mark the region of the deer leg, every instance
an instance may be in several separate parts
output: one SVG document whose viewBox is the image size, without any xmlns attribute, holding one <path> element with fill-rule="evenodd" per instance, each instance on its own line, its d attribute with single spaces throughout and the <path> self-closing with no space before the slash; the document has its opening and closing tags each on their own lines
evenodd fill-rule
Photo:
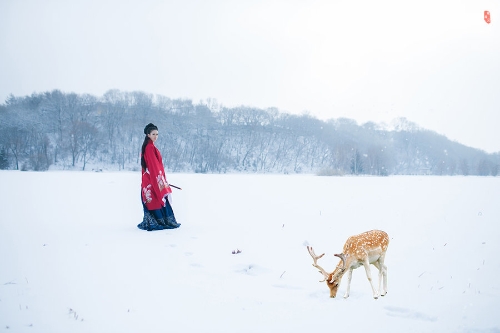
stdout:
<svg viewBox="0 0 500 333">
<path fill-rule="evenodd" d="M 379 269 L 379 289 L 381 294 L 381 296 L 385 296 L 387 293 L 387 268 L 384 263 L 385 255 L 382 255 L 378 260 L 380 268 Z M 383 289 L 380 289 L 381 287 L 381 279 L 383 276 Z"/>
<path fill-rule="evenodd" d="M 365 269 L 367 278 L 371 286 L 373 294 L 374 299 L 378 299 L 379 295 L 377 290 L 375 289 L 372 281 L 370 265 L 368 259 L 368 257 L 363 263 L 363 265 Z"/>
<path fill-rule="evenodd" d="M 381 296 L 384 296 L 381 290 L 382 272 L 381 266 L 380 265 L 378 261 L 374 262 L 373 265 L 377 268 L 379 272 L 378 276 L 379 280 L 378 286 L 378 290 Z"/>
<path fill-rule="evenodd" d="M 386 283 L 387 278 L 386 277 L 386 266 L 381 263 L 378 261 L 377 261 L 372 264 L 379 270 L 379 280 L 378 289 L 381 296 L 385 296 L 387 292 Z M 382 278 L 384 281 L 384 287 L 385 288 L 381 289 L 382 285 Z"/>
<path fill-rule="evenodd" d="M 349 269 L 347 277 L 347 288 L 345 293 L 344 296 L 345 299 L 349 297 L 350 292 L 350 288 L 352 276 L 353 268 Z"/>
</svg>

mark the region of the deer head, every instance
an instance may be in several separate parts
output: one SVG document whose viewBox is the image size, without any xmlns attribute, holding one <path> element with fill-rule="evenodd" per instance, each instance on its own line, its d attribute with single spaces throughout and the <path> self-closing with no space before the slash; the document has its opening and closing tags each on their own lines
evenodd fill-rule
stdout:
<svg viewBox="0 0 500 333">
<path fill-rule="evenodd" d="M 323 257 L 326 254 L 324 253 L 318 256 L 315 254 L 313 248 L 309 246 L 306 246 L 312 258 L 314 263 L 312 265 L 319 270 L 319 271 L 325 278 L 319 282 L 325 282 L 330 290 L 330 297 L 335 299 L 341 280 L 346 268 L 346 262 L 344 254 L 334 254 L 338 257 L 343 261 L 341 261 L 342 265 L 338 265 L 332 273 L 328 273 L 327 271 L 317 264 L 317 260 Z"/>
</svg>

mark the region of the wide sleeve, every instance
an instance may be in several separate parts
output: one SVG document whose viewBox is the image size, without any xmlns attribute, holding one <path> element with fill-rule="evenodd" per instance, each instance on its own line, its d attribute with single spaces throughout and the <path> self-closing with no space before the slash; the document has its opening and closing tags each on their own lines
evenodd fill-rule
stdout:
<svg viewBox="0 0 500 333">
<path fill-rule="evenodd" d="M 162 157 L 161 155 L 157 155 L 155 146 L 152 144 L 147 144 L 144 156 L 147 168 L 150 175 L 150 179 L 152 187 L 152 190 L 156 198 L 160 200 L 166 195 L 168 194 L 167 188 L 168 184 L 166 183 L 165 174 L 162 162 L 158 159 Z"/>
</svg>

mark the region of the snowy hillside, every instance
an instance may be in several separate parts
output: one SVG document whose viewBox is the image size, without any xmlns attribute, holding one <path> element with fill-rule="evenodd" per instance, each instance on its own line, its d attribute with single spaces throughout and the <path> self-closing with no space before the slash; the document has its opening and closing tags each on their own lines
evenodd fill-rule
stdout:
<svg viewBox="0 0 500 333">
<path fill-rule="evenodd" d="M 169 174 L 169 181 L 184 190 L 174 190 L 173 207 L 181 229 L 147 232 L 135 228 L 143 216 L 139 196 L 140 175 L 136 173 L 36 172 L 0 171 L 0 332 L 311 332 L 316 330 L 390 332 L 500 332 L 499 306 L 500 246 L 500 177 L 322 177 L 302 175 L 225 175 Z M 313 266 L 305 245 L 312 245 L 318 253 L 327 252 L 318 264 L 331 271 L 339 260 L 332 255 L 340 252 L 348 236 L 372 229 L 385 230 L 391 238 L 385 262 L 388 267 L 388 295 L 374 301 L 363 267 L 354 271 L 350 298 L 343 299 L 346 281 L 342 282 L 337 298 L 330 300 L 327 285 L 318 282 L 322 277 Z M 371 265 L 373 277 L 378 284 L 378 271 Z"/>
</svg>

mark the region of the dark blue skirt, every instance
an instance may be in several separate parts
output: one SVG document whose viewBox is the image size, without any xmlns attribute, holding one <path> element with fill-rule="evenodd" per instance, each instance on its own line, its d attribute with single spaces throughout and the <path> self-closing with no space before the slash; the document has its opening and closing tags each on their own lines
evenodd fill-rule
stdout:
<svg viewBox="0 0 500 333">
<path fill-rule="evenodd" d="M 155 230 L 172 229 L 177 228 L 181 225 L 177 223 L 172 207 L 167 199 L 166 201 L 166 205 L 160 209 L 154 210 L 148 210 L 146 206 L 142 201 L 142 196 L 141 200 L 143 207 L 144 214 L 143 221 L 136 226 L 140 229 L 150 231 Z"/>
</svg>

